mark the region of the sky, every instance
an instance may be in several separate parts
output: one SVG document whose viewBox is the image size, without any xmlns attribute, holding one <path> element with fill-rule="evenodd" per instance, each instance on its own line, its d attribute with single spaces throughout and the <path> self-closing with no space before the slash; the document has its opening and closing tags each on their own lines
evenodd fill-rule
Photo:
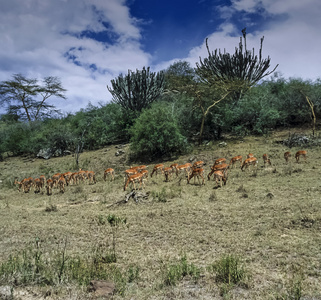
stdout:
<svg viewBox="0 0 321 300">
<path fill-rule="evenodd" d="M 221 49 L 233 54 L 239 43 L 242 29 L 246 28 L 248 49 L 254 48 L 257 55 L 260 45 L 260 40 L 264 35 L 263 58 L 271 57 L 271 70 L 279 63 L 277 70 L 285 79 L 299 77 L 305 80 L 315 80 L 321 77 L 321 17 L 321 0 L 296 1 L 292 0 L 161 0 L 0 0 L 0 81 L 10 80 L 14 74 L 21 74 L 29 78 L 36 78 L 40 81 L 46 76 L 57 76 L 66 90 L 67 100 L 55 98 L 49 100 L 64 113 L 74 113 L 87 107 L 89 103 L 97 106 L 111 102 L 112 98 L 107 88 L 112 80 L 122 74 L 127 74 L 129 70 L 135 71 L 149 66 L 154 73 L 165 69 L 178 60 L 188 61 L 193 68 L 199 59 L 208 57 L 205 42 L 207 37 L 210 50 Z"/>
</svg>

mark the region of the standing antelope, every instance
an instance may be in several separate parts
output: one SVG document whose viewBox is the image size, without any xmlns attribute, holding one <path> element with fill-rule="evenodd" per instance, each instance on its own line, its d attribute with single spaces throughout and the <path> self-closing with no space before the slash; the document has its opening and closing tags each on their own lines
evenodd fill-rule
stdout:
<svg viewBox="0 0 321 300">
<path fill-rule="evenodd" d="M 104 181 L 106 181 L 107 177 L 108 176 L 110 175 L 111 176 L 111 180 L 114 181 L 115 172 L 113 168 L 109 168 L 105 170 L 104 173 Z"/>
<path fill-rule="evenodd" d="M 284 158 L 286 162 L 287 163 L 288 163 L 290 156 L 291 158 L 291 153 L 288 151 L 284 153 Z"/>
<path fill-rule="evenodd" d="M 253 153 L 249 153 L 247 156 L 247 158 L 253 158 L 254 156 L 254 154 Z"/>
<path fill-rule="evenodd" d="M 136 188 L 135 181 L 136 183 L 139 182 L 141 187 L 142 184 L 144 187 L 143 174 L 139 173 L 132 175 L 128 177 L 126 182 L 124 186 L 124 191 L 126 191 L 127 186 L 128 186 L 130 182 L 136 191 Z"/>
<path fill-rule="evenodd" d="M 199 182 L 199 184 L 201 184 L 200 181 L 199 177 L 203 178 L 202 179 L 202 185 L 205 185 L 204 174 L 204 169 L 202 168 L 195 168 L 197 169 L 192 169 L 192 172 L 188 175 L 187 180 L 188 185 L 190 181 L 194 176 L 194 184 L 195 182 L 195 177 L 197 177 Z"/>
<path fill-rule="evenodd" d="M 307 155 L 307 151 L 303 150 L 299 150 L 301 151 L 297 151 L 295 155 L 295 157 L 298 164 L 300 157 L 300 156 L 304 156 L 303 157 L 306 162 Z"/>
<path fill-rule="evenodd" d="M 65 191 L 66 181 L 63 175 L 62 174 L 58 180 L 58 186 L 60 190 L 61 193 L 64 193 Z"/>
<path fill-rule="evenodd" d="M 263 158 L 264 166 L 266 166 L 266 164 L 270 165 L 271 167 L 271 162 L 268 156 L 268 154 L 263 154 Z"/>
<path fill-rule="evenodd" d="M 164 170 L 165 181 L 168 182 L 171 176 L 174 171 L 172 167 L 165 167 Z"/>
</svg>

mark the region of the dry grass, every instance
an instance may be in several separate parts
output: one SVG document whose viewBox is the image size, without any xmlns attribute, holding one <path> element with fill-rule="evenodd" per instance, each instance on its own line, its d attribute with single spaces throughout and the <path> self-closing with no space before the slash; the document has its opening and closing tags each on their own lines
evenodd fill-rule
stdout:
<svg viewBox="0 0 321 300">
<path fill-rule="evenodd" d="M 102 244 L 107 249 L 112 248 L 112 229 L 108 226 L 99 226 L 97 222 L 99 216 L 115 215 L 127 219 L 128 227 L 119 228 L 116 241 L 117 266 L 125 272 L 131 265 L 139 268 L 139 278 L 126 285 L 125 295 L 114 295 L 115 299 L 291 299 L 285 297 L 293 295 L 294 281 L 299 275 L 303 299 L 321 299 L 321 188 L 320 175 L 321 165 L 319 148 L 308 149 L 308 162 L 284 164 L 283 153 L 290 150 L 274 142 L 288 133 L 278 132 L 269 137 L 249 138 L 242 140 L 226 139 L 227 146 L 219 149 L 218 145 L 196 148 L 192 154 L 164 164 L 169 165 L 174 162 L 185 163 L 191 158 L 205 161 L 206 173 L 210 171 L 210 166 L 216 158 L 223 157 L 229 159 L 233 156 L 254 153 L 259 160 L 258 170 L 242 172 L 238 166 L 230 172 L 227 185 L 216 189 L 214 181 L 206 181 L 205 187 L 192 182 L 187 186 L 186 179 L 173 177 L 170 182 L 165 182 L 163 177 L 149 178 L 145 188 L 150 197 L 137 203 L 131 200 L 126 203 L 113 204 L 123 199 L 130 190 L 123 191 L 123 171 L 127 168 L 126 155 L 116 157 L 114 147 L 93 152 L 83 153 L 80 157 L 81 168 L 96 171 L 98 183 L 94 185 L 68 186 L 64 195 L 55 190 L 52 195 L 28 193 L 19 193 L 12 183 L 15 177 L 22 178 L 44 174 L 48 176 L 58 172 L 74 171 L 74 157 L 55 158 L 46 161 L 26 158 L 9 158 L 1 162 L 0 229 L 0 263 L 6 261 L 10 254 L 19 252 L 39 238 L 44 249 L 57 247 L 67 240 L 66 255 L 86 257 L 92 253 L 94 247 Z M 248 277 L 242 285 L 227 289 L 215 280 L 215 276 L 207 268 L 223 256 L 231 254 L 241 258 Z M 179 261 L 185 254 L 188 262 L 201 269 L 201 278 L 194 282 L 189 276 L 185 277 L 175 286 L 165 286 L 163 275 L 167 266 Z M 87 299 L 91 297 L 86 290 L 75 285 L 32 288 L 39 300 L 50 289 L 51 299 Z M 109 167 L 116 168 L 116 178 L 114 182 L 103 182 L 103 170 Z M 263 168 L 263 153 L 268 153 L 272 163 L 271 167 Z M 292 153 L 299 149 L 292 148 Z"/>
</svg>

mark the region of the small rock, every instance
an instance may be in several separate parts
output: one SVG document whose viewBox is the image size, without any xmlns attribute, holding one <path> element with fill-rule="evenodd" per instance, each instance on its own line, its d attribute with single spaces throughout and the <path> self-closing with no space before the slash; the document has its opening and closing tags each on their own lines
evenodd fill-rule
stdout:
<svg viewBox="0 0 321 300">
<path fill-rule="evenodd" d="M 101 280 L 93 280 L 90 282 L 90 286 L 88 288 L 89 291 L 94 293 L 97 298 L 100 297 L 105 297 L 105 299 L 111 299 L 112 295 L 113 296 L 115 289 L 115 285 L 113 282 Z"/>
</svg>

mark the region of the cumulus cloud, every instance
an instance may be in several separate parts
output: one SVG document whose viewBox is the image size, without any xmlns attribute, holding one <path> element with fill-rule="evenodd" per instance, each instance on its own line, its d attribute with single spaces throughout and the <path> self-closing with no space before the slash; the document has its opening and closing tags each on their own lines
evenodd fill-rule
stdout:
<svg viewBox="0 0 321 300">
<path fill-rule="evenodd" d="M 157 53 L 151 54 L 143 50 L 146 42 L 142 28 L 154 21 L 148 16 L 144 20 L 132 15 L 128 1 L 124 0 L 10 0 L 12 1 L 0 0 L 1 5 L 0 16 L 0 38 L 1 42 L 0 53 L 0 81 L 7 80 L 14 74 L 20 73 L 28 77 L 41 79 L 47 76 L 56 76 L 61 79 L 63 87 L 67 89 L 67 101 L 59 100 L 55 104 L 66 112 L 74 112 L 86 106 L 90 100 L 93 104 L 111 101 L 111 96 L 106 88 L 110 81 L 121 73 L 127 73 L 128 69 L 135 70 L 149 65 L 155 72 L 166 68 L 176 60 L 188 60 L 193 67 L 200 57 L 204 58 L 208 54 L 204 42 L 191 48 L 187 56 L 174 58 L 168 61 L 159 62 L 156 58 Z M 254 47 L 258 52 L 261 37 L 265 36 L 263 47 L 263 57 L 271 56 L 272 67 L 279 63 L 278 70 L 286 77 L 296 76 L 308 79 L 320 77 L 321 63 L 319 51 L 321 38 L 319 29 L 320 21 L 321 2 L 317 0 L 296 1 L 290 0 L 265 0 L 261 1 L 249 0 L 231 0 L 228 5 L 216 6 L 212 21 L 216 26 L 208 36 L 210 50 L 221 49 L 232 53 L 238 45 L 242 27 L 248 27 L 247 43 L 249 48 Z M 175 38 L 190 39 L 194 32 L 187 32 L 185 36 Z M 171 51 L 171 45 L 167 45 L 161 51 Z M 204 5 L 207 1 L 201 1 Z"/>
<path fill-rule="evenodd" d="M 56 76 L 60 78 L 64 87 L 68 90 L 67 97 L 72 100 L 73 104 L 64 103 L 61 107 L 65 110 L 76 111 L 90 101 L 94 103 L 110 101 L 111 97 L 106 87 L 110 80 L 129 68 L 133 69 L 148 65 L 151 56 L 142 50 L 140 43 L 141 35 L 139 27 L 139 20 L 131 16 L 125 0 L 59 0 L 55 1 L 45 0 L 13 0 L 11 1 L 3 1 L 0 12 L 0 39 L 2 43 L 0 50 L 0 81 L 7 80 L 15 73 L 20 73 L 28 77 L 41 79 L 46 76 Z M 100 35 L 105 39 L 99 39 Z"/>
<path fill-rule="evenodd" d="M 282 1 L 274 0 L 266 0 L 258 2 L 253 0 L 233 0 L 231 6 L 222 6 L 218 9 L 225 20 L 220 27 L 218 31 L 214 32 L 208 36 L 209 49 L 225 49 L 232 53 L 237 46 L 241 35 L 240 28 L 237 28 L 233 22 L 234 14 L 244 14 L 243 19 L 249 14 L 255 14 L 264 19 L 264 26 L 257 24 L 260 30 L 252 32 L 248 32 L 247 37 L 248 48 L 253 48 L 257 51 L 259 50 L 261 37 L 264 36 L 263 51 L 263 57 L 271 56 L 272 69 L 276 64 L 279 64 L 278 70 L 285 78 L 294 77 L 300 77 L 304 79 L 310 79 L 314 80 L 321 77 L 321 61 L 319 57 L 320 49 L 321 34 L 319 30 L 320 22 L 319 11 L 321 11 L 321 2 L 316 0 L 309 0 L 302 2 L 287 0 Z M 207 53 L 204 40 L 203 44 L 192 49 L 189 53 L 187 60 L 192 63 L 198 61 L 200 57 L 206 57 Z M 245 21 L 244 28 L 248 25 Z"/>
</svg>

